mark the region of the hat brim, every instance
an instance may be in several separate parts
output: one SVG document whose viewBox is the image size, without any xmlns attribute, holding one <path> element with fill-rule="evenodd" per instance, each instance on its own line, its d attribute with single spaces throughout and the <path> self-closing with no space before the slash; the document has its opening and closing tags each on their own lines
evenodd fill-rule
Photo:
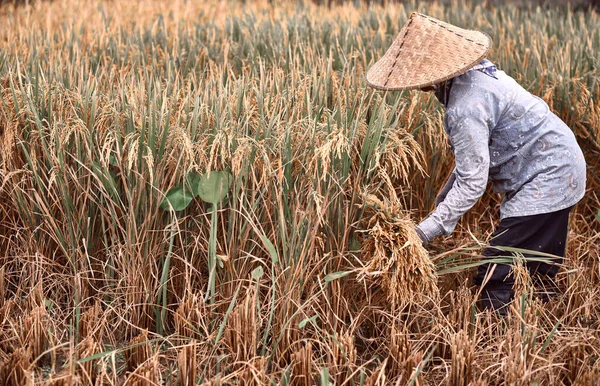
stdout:
<svg viewBox="0 0 600 386">
<path fill-rule="evenodd" d="M 477 64 L 487 56 L 491 48 L 492 40 L 490 36 L 483 32 L 463 29 L 414 12 L 395 40 L 382 58 L 377 61 L 369 70 L 366 75 L 366 82 L 369 87 L 385 91 L 398 91 L 427 88 L 464 73 Z"/>
</svg>

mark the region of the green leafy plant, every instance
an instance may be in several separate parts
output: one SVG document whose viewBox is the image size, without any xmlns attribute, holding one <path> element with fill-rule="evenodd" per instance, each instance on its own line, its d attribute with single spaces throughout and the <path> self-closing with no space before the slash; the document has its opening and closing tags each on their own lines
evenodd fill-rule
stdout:
<svg viewBox="0 0 600 386">
<path fill-rule="evenodd" d="M 160 205 L 165 211 L 171 208 L 175 211 L 180 211 L 186 209 L 195 197 L 199 197 L 203 201 L 211 205 L 211 221 L 208 254 L 208 265 L 209 275 L 208 288 L 204 299 L 214 301 L 217 259 L 216 252 L 216 245 L 218 222 L 218 211 L 220 203 L 225 199 L 229 190 L 232 180 L 232 176 L 230 172 L 226 171 L 211 171 L 205 174 L 200 175 L 193 173 L 187 176 L 184 182 L 173 188 L 168 191 Z"/>
</svg>

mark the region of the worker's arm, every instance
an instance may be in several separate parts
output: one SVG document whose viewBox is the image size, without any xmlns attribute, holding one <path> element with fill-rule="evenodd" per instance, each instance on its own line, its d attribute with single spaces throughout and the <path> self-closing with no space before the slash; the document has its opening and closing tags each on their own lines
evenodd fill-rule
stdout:
<svg viewBox="0 0 600 386">
<path fill-rule="evenodd" d="M 442 202 L 443 202 L 448 193 L 452 187 L 456 178 L 456 169 L 453 169 L 452 171 L 446 180 L 445 184 L 444 185 L 440 190 L 437 195 L 435 201 L 435 207 L 436 207 Z"/>
<path fill-rule="evenodd" d="M 443 200 L 417 227 L 417 232 L 425 244 L 442 234 L 449 235 L 454 229 L 460 217 L 470 209 L 484 193 L 488 182 L 490 156 L 489 155 L 489 120 L 483 105 L 477 104 L 461 108 L 453 108 L 447 112 L 446 123 L 450 141 L 453 147 L 456 160 L 455 177 L 450 188 Z"/>
</svg>

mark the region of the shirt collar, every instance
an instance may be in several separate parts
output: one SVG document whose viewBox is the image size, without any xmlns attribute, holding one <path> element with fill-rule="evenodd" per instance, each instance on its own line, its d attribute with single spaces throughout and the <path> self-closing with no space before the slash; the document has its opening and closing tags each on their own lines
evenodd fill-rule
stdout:
<svg viewBox="0 0 600 386">
<path fill-rule="evenodd" d="M 448 103 L 453 80 L 453 78 L 435 85 L 433 85 L 435 95 L 440 102 L 446 107 Z M 468 70 L 467 72 L 475 70 L 478 70 L 496 79 L 498 79 L 496 75 L 497 67 L 494 63 L 484 58 L 482 61 Z"/>
<path fill-rule="evenodd" d="M 480 63 L 469 69 L 469 71 L 478 70 L 479 70 L 496 79 L 497 79 L 496 73 L 497 69 L 496 65 L 490 61 L 486 59 L 483 59 Z"/>
</svg>

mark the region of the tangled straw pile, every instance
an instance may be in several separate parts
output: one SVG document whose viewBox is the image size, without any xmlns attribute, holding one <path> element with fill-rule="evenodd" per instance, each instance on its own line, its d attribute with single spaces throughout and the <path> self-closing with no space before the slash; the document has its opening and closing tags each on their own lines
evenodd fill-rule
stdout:
<svg viewBox="0 0 600 386">
<path fill-rule="evenodd" d="M 439 295 L 437 284 L 437 277 L 434 264 L 415 231 L 415 225 L 407 213 L 397 205 L 386 205 L 374 195 L 368 195 L 366 205 L 370 208 L 365 212 L 364 225 L 364 238 L 360 252 L 362 259 L 366 264 L 359 274 L 359 280 L 367 278 L 382 286 L 393 308 L 415 301 L 419 302 L 425 299 L 437 299 Z"/>
</svg>

